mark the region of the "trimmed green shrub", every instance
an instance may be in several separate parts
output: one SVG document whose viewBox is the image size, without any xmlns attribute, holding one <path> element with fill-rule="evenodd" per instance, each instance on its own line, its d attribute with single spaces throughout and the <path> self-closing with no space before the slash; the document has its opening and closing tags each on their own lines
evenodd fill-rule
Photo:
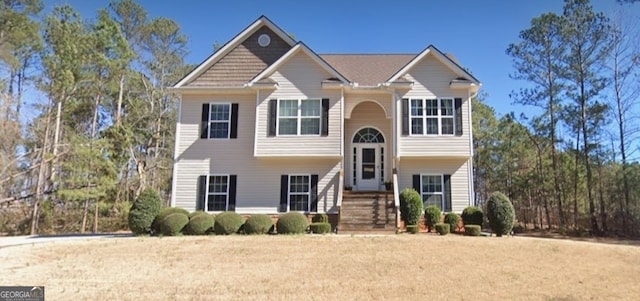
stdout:
<svg viewBox="0 0 640 301">
<path fill-rule="evenodd" d="M 155 218 L 152 224 L 152 229 L 153 233 L 161 233 L 161 223 L 164 219 L 166 217 L 172 214 L 177 213 L 182 214 L 188 217 L 189 219 L 189 212 L 186 210 L 182 208 L 174 207 L 165 207 L 164 209 L 163 207 Z"/>
<path fill-rule="evenodd" d="M 279 217 L 276 225 L 276 229 L 278 234 L 300 234 L 305 233 L 308 226 L 308 221 L 306 216 L 301 213 L 297 212 L 289 212 Z"/>
<path fill-rule="evenodd" d="M 213 229 L 215 234 L 220 235 L 225 235 L 234 234 L 238 232 L 244 223 L 244 218 L 240 215 L 234 212 L 230 211 L 226 211 L 219 214 L 215 217 L 215 221 Z"/>
<path fill-rule="evenodd" d="M 184 228 L 189 222 L 188 215 L 180 213 L 172 213 L 171 215 L 165 216 L 159 224 L 160 233 L 166 236 L 175 236 L 181 233 Z"/>
<path fill-rule="evenodd" d="M 499 192 L 496 192 L 491 194 L 487 202 L 487 218 L 489 222 L 489 225 L 492 230 L 498 237 L 509 234 L 513 227 L 515 219 L 515 211 L 511 202 L 507 196 Z"/>
<path fill-rule="evenodd" d="M 197 211 L 196 211 L 189 213 L 189 219 L 193 218 L 194 217 L 200 215 L 210 215 L 210 214 L 204 211 L 200 210 L 199 210 Z"/>
<path fill-rule="evenodd" d="M 207 234 L 211 232 L 215 223 L 215 219 L 214 216 L 200 211 L 201 213 L 193 215 L 189 220 L 187 225 L 184 230 L 185 234 L 194 235 L 203 235 Z"/>
<path fill-rule="evenodd" d="M 422 214 L 423 201 L 421 197 L 417 191 L 411 188 L 406 188 L 401 191 L 400 197 L 400 206 L 401 216 L 407 225 L 417 225 L 419 221 Z"/>
<path fill-rule="evenodd" d="M 414 234 L 420 233 L 419 232 L 420 229 L 418 225 L 407 225 L 406 227 L 407 233 Z"/>
<path fill-rule="evenodd" d="M 441 217 L 441 210 L 436 206 L 432 205 L 425 207 L 425 213 L 424 217 L 425 221 L 425 225 L 427 226 L 428 232 L 431 232 L 434 228 L 437 223 L 440 223 Z"/>
<path fill-rule="evenodd" d="M 465 235 L 470 236 L 480 236 L 481 234 L 481 226 L 477 225 L 465 225 L 464 227 L 465 231 Z"/>
<path fill-rule="evenodd" d="M 483 222 L 484 216 L 482 209 L 478 207 L 474 206 L 469 206 L 464 209 L 461 216 L 463 220 L 464 225 L 475 225 L 482 226 Z"/>
<path fill-rule="evenodd" d="M 452 232 L 454 232 L 458 229 L 458 225 L 460 220 L 460 216 L 458 214 L 454 213 L 447 213 L 444 218 L 444 222 L 450 225 L 450 231 Z"/>
<path fill-rule="evenodd" d="M 147 234 L 151 233 L 151 227 L 154 220 L 161 210 L 161 201 L 157 192 L 152 189 L 147 189 L 142 192 L 134 202 L 129 212 L 128 222 L 130 230 L 135 234 Z"/>
<path fill-rule="evenodd" d="M 435 225 L 435 231 L 441 235 L 446 235 L 450 233 L 450 224 L 446 223 L 438 223 L 436 224 Z"/>
<path fill-rule="evenodd" d="M 318 214 L 313 217 L 312 220 L 313 223 L 329 223 L 329 219 L 327 214 L 321 213 L 323 214 Z"/>
<path fill-rule="evenodd" d="M 273 221 L 271 217 L 265 214 L 259 214 L 250 216 L 245 222 L 244 225 L 244 230 L 245 234 L 266 234 L 273 231 Z"/>
<path fill-rule="evenodd" d="M 309 225 L 311 232 L 317 234 L 326 234 L 331 232 L 331 228 L 332 228 L 330 223 L 318 222 L 314 222 Z"/>
</svg>

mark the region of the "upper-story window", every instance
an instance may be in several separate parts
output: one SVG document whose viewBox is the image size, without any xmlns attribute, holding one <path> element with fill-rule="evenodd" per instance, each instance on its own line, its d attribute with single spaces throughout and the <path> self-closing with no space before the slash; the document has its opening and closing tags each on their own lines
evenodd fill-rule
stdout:
<svg viewBox="0 0 640 301">
<path fill-rule="evenodd" d="M 222 138 L 224 139 L 229 138 L 229 133 L 231 117 L 230 110 L 231 104 L 210 104 L 209 109 L 210 109 L 209 116 L 209 138 Z"/>
<path fill-rule="evenodd" d="M 410 120 L 411 124 L 410 131 L 411 129 L 410 135 L 453 135 L 455 132 L 455 124 L 454 119 L 455 115 L 454 106 L 454 101 L 452 98 L 426 99 L 412 98 L 410 101 Z"/>
<path fill-rule="evenodd" d="M 321 121 L 321 103 L 320 99 L 280 99 L 278 105 L 278 135 L 320 135 Z"/>
<path fill-rule="evenodd" d="M 239 105 L 236 103 L 204 103 L 202 106 L 202 114 L 200 130 L 201 131 L 200 138 L 203 139 L 233 139 L 237 138 L 238 110 Z"/>
</svg>

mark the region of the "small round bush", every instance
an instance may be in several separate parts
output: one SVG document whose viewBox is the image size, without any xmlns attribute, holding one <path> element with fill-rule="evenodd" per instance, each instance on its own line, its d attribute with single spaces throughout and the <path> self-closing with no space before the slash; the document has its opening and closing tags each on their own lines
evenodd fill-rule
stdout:
<svg viewBox="0 0 640 301">
<path fill-rule="evenodd" d="M 481 234 L 481 226 L 477 225 L 465 225 L 464 227 L 465 231 L 465 235 L 470 236 L 480 236 Z"/>
<path fill-rule="evenodd" d="M 201 215 L 210 215 L 207 212 L 200 210 L 196 211 L 195 211 L 191 213 L 189 213 L 189 217 L 190 219 L 196 216 Z"/>
<path fill-rule="evenodd" d="M 234 212 L 228 211 L 218 214 L 215 218 L 214 229 L 214 233 L 218 235 L 226 235 L 233 234 L 237 233 L 244 223 L 244 218 L 240 215 Z"/>
<path fill-rule="evenodd" d="M 166 236 L 175 236 L 181 233 L 183 229 L 189 222 L 188 215 L 180 213 L 173 213 L 163 218 L 159 224 L 160 232 L 161 233 Z"/>
<path fill-rule="evenodd" d="M 407 225 L 417 225 L 419 221 L 422 214 L 422 210 L 423 204 L 422 199 L 418 192 L 411 188 L 406 188 L 401 191 L 400 197 L 400 206 L 401 216 Z"/>
<path fill-rule="evenodd" d="M 158 214 L 155 218 L 152 224 L 152 231 L 155 233 L 160 233 L 162 232 L 160 228 L 161 227 L 161 223 L 164 219 L 166 217 L 172 214 L 177 213 L 182 214 L 188 217 L 190 213 L 186 210 L 182 208 L 174 207 L 165 207 L 167 208 L 162 208 Z"/>
<path fill-rule="evenodd" d="M 214 216 L 203 212 L 203 214 L 198 214 L 194 215 L 190 218 L 188 223 L 184 230 L 185 233 L 191 235 L 205 235 L 211 232 L 215 223 Z"/>
<path fill-rule="evenodd" d="M 450 233 L 450 225 L 447 223 L 438 223 L 436 224 L 435 225 L 435 231 L 441 235 L 446 235 Z"/>
<path fill-rule="evenodd" d="M 513 227 L 515 219 L 515 210 L 509 198 L 500 192 L 496 192 L 491 194 L 487 202 L 487 218 L 489 222 L 489 225 L 492 230 L 498 237 L 509 234 Z"/>
<path fill-rule="evenodd" d="M 431 232 L 434 228 L 437 223 L 440 223 L 441 216 L 441 212 L 439 208 L 436 206 L 432 205 L 425 207 L 425 213 L 424 217 L 425 221 L 425 225 L 427 226 L 428 232 Z"/>
<path fill-rule="evenodd" d="M 128 222 L 130 230 L 135 234 L 147 234 L 151 233 L 151 227 L 154 220 L 161 210 L 161 201 L 157 192 L 152 189 L 147 189 L 142 192 L 134 202 L 130 210 L 129 211 Z"/>
<path fill-rule="evenodd" d="M 311 232 L 317 234 L 326 234 L 331 232 L 331 225 L 330 223 L 316 222 L 315 223 L 311 223 L 309 227 L 310 227 Z"/>
<path fill-rule="evenodd" d="M 419 232 L 420 229 L 418 225 L 407 225 L 406 227 L 407 233 L 414 234 L 420 233 Z"/>
<path fill-rule="evenodd" d="M 328 214 L 321 213 L 323 214 L 318 214 L 314 216 L 313 215 L 312 222 L 315 223 L 329 223 L 329 219 L 327 215 Z"/>
<path fill-rule="evenodd" d="M 278 234 L 300 234 L 305 233 L 308 226 L 308 221 L 306 216 L 301 213 L 297 212 L 290 212 L 281 216 L 278 220 L 276 225 L 276 229 Z"/>
<path fill-rule="evenodd" d="M 454 213 L 447 213 L 444 218 L 444 222 L 450 225 L 450 228 L 451 232 L 455 232 L 458 228 L 460 217 L 458 214 Z"/>
<path fill-rule="evenodd" d="M 474 206 L 469 206 L 463 210 L 462 215 L 461 215 L 464 225 L 475 225 L 482 226 L 483 222 L 484 215 L 482 209 L 478 207 Z"/>
<path fill-rule="evenodd" d="M 253 215 L 248 218 L 245 222 L 244 226 L 244 230 L 245 234 L 266 234 L 273 230 L 273 221 L 271 217 L 265 214 L 256 214 L 258 215 Z"/>
</svg>

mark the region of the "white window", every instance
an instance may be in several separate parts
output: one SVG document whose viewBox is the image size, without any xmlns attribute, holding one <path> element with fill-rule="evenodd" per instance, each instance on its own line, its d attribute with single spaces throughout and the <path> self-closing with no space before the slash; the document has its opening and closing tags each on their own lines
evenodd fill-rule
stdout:
<svg viewBox="0 0 640 301">
<path fill-rule="evenodd" d="M 320 99 L 280 99 L 278 106 L 278 135 L 320 135 L 321 113 L 321 103 Z"/>
<path fill-rule="evenodd" d="M 227 104 L 211 103 L 209 106 L 209 127 L 208 138 L 213 139 L 229 139 L 231 114 L 231 105 Z"/>
<path fill-rule="evenodd" d="M 289 211 L 301 211 L 306 212 L 310 211 L 309 205 L 310 205 L 311 190 L 310 175 L 290 175 L 289 178 L 288 199 L 289 207 Z"/>
<path fill-rule="evenodd" d="M 205 207 L 205 211 L 227 211 L 229 203 L 229 175 L 210 175 L 207 180 L 207 195 Z"/>
<path fill-rule="evenodd" d="M 452 98 L 428 99 L 412 98 L 410 101 L 410 105 L 411 135 L 452 135 L 455 133 L 454 110 L 454 102 Z"/>
<path fill-rule="evenodd" d="M 443 175 L 421 175 L 421 193 L 424 205 L 424 207 L 431 205 L 435 205 L 444 211 L 445 209 L 444 186 Z"/>
</svg>

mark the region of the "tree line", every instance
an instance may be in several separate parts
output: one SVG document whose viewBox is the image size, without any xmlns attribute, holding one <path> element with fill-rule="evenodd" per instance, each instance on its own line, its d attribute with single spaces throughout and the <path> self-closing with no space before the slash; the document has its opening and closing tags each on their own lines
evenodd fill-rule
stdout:
<svg viewBox="0 0 640 301">
<path fill-rule="evenodd" d="M 6 218 L 9 211 L 16 213 L 15 218 L 2 220 L 0 232 L 36 233 L 98 230 L 99 217 L 128 212 L 131 202 L 147 187 L 158 191 L 166 204 L 170 194 L 177 105 L 177 97 L 166 89 L 194 67 L 184 63 L 188 40 L 175 21 L 162 17 L 151 18 L 144 8 L 132 0 L 116 0 L 86 19 L 68 5 L 57 6 L 44 15 L 42 0 L 0 0 L 0 218 Z M 535 108 L 532 114 L 498 116 L 481 96 L 473 102 L 474 163 L 475 201 L 481 205 L 493 191 L 502 191 L 513 201 L 518 221 L 540 228 L 556 228 L 604 234 L 640 235 L 640 165 L 637 160 L 638 140 L 638 99 L 640 95 L 638 32 L 631 22 L 621 17 L 611 19 L 592 8 L 587 0 L 566 0 L 562 14 L 546 13 L 533 19 L 506 51 L 513 61 L 513 78 L 521 81 L 524 88 L 512 93 L 513 102 Z"/>
<path fill-rule="evenodd" d="M 518 40 L 507 47 L 506 52 L 512 59 L 514 70 L 510 77 L 522 81 L 524 87 L 509 95 L 514 103 L 532 107 L 533 114 L 529 113 L 518 116 L 511 114 L 498 118 L 493 110 L 482 101 L 474 102 L 475 173 L 476 201 L 482 203 L 491 191 L 504 191 L 514 202 L 520 221 L 541 228 L 557 228 L 595 234 L 640 235 L 640 165 L 637 159 L 639 126 L 640 70 L 640 37 L 636 21 L 620 13 L 611 19 L 601 12 L 594 11 L 588 0 L 566 0 L 561 14 L 545 13 L 531 20 L 530 27 L 521 31 Z"/>
<path fill-rule="evenodd" d="M 44 16 L 42 0 L 0 0 L 0 122 L 3 132 L 0 138 L 0 201 L 6 204 L 16 202 L 28 204 L 30 224 L 26 232 L 37 233 L 43 209 L 48 208 L 48 214 L 61 213 L 65 219 L 78 219 L 74 230 L 83 232 L 88 229 L 92 210 L 97 218 L 98 202 L 122 203 L 130 201 L 148 187 L 158 191 L 167 198 L 170 188 L 176 115 L 176 97 L 166 89 L 190 69 L 183 59 L 186 53 L 187 39 L 176 22 L 164 17 L 150 18 L 144 8 L 132 0 L 115 1 L 88 18 L 82 18 L 74 8 L 68 5 L 58 6 Z M 76 218 L 64 214 L 71 211 L 80 213 Z"/>
</svg>

